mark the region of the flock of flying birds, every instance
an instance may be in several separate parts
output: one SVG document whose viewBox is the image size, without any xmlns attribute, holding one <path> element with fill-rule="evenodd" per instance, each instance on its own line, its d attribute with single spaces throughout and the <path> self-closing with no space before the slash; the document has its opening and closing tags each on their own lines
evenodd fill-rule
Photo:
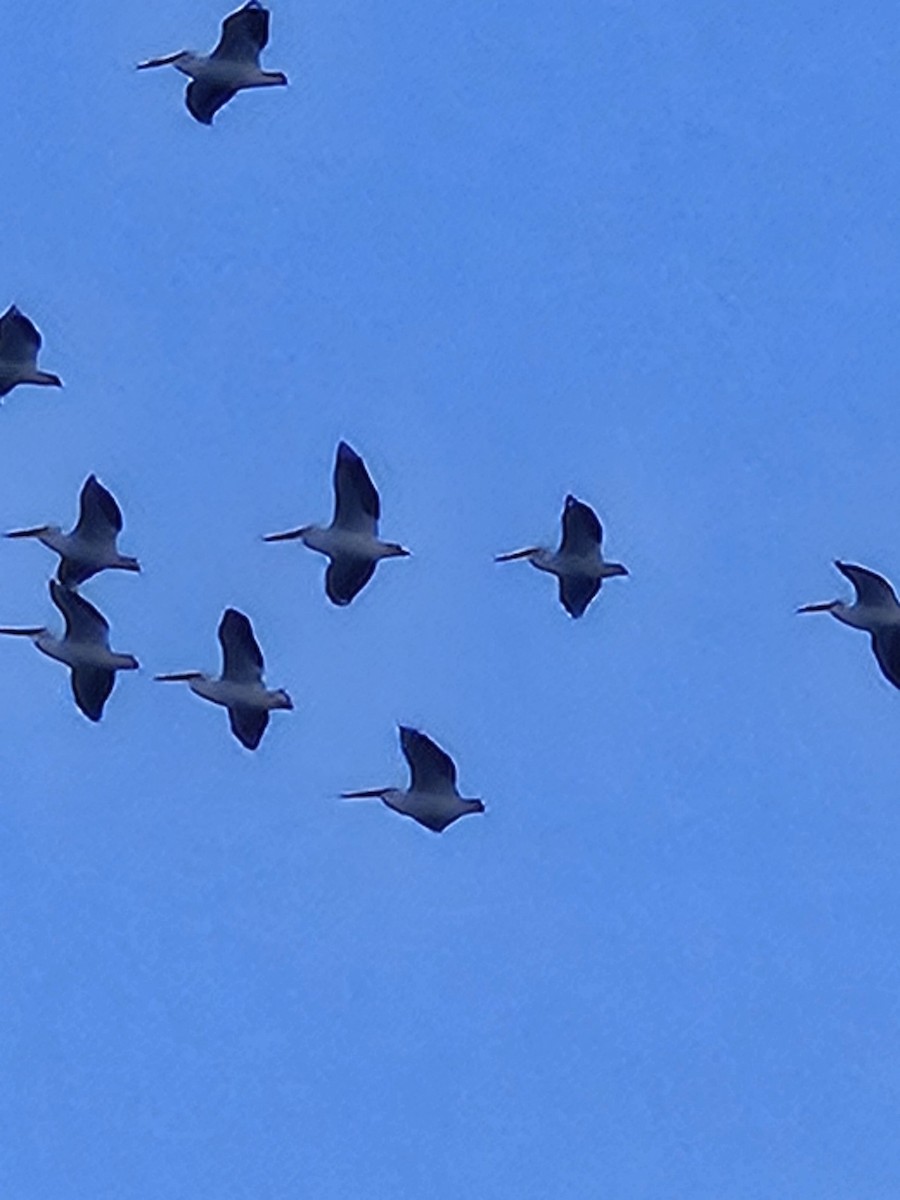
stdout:
<svg viewBox="0 0 900 1200">
<path fill-rule="evenodd" d="M 91 577 L 107 568 L 139 572 L 138 559 L 118 552 L 123 517 L 114 496 L 91 474 L 81 489 L 78 522 L 68 534 L 55 524 L 10 531 L 6 538 L 34 538 L 60 556 L 56 577 L 49 583 L 50 598 L 62 615 L 65 629 L 61 638 L 46 627 L 0 628 L 0 634 L 28 637 L 45 654 L 69 667 L 76 705 L 90 720 L 99 722 L 114 686 L 116 672 L 139 667 L 135 657 L 110 650 L 108 620 L 77 590 Z M 380 499 L 362 458 L 344 441 L 337 448 L 333 477 L 334 517 L 328 526 L 309 525 L 265 536 L 267 542 L 296 540 L 328 558 L 324 590 L 334 605 L 348 606 L 371 579 L 381 559 L 409 556 L 408 549 L 379 538 Z M 195 120 L 209 126 L 219 109 L 241 90 L 287 84 L 284 73 L 263 70 L 258 62 L 269 35 L 269 12 L 256 0 L 251 0 L 224 20 L 219 41 L 209 55 L 185 51 L 141 62 L 138 69 L 171 65 L 191 79 L 184 99 Z M 265 687 L 263 657 L 248 616 L 228 607 L 218 627 L 223 669 L 217 678 L 195 671 L 156 675 L 157 681 L 186 682 L 193 694 L 227 708 L 232 733 L 249 751 L 258 748 L 272 711 L 294 707 L 287 691 Z M 629 574 L 624 565 L 603 560 L 603 530 L 595 511 L 585 503 L 568 494 L 562 514 L 562 534 L 558 549 L 531 547 L 496 556 L 497 563 L 525 559 L 534 567 L 557 577 L 560 603 L 573 618 L 582 617 L 606 578 Z M 457 789 L 455 762 L 424 733 L 400 725 L 400 745 L 410 770 L 408 789 L 382 788 L 342 793 L 344 798 L 380 798 L 387 806 L 438 833 L 463 815 L 485 811 L 481 800 L 463 798 Z M 860 565 L 834 563 L 855 589 L 855 603 L 835 601 L 802 606 L 798 612 L 827 612 L 845 624 L 868 632 L 881 672 L 900 689 L 900 603 L 889 581 Z M 0 399 L 21 384 L 61 387 L 61 379 L 36 365 L 43 340 L 34 324 L 13 305 L 0 318 Z"/>
</svg>

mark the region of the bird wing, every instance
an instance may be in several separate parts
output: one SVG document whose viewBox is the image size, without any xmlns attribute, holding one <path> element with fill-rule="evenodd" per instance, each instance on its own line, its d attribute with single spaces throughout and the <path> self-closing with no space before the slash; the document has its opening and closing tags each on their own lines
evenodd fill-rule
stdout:
<svg viewBox="0 0 900 1200">
<path fill-rule="evenodd" d="M 209 58 L 258 64 L 260 53 L 267 43 L 269 35 L 269 12 L 256 0 L 251 1 L 225 18 L 222 24 L 219 41 Z"/>
<path fill-rule="evenodd" d="M 62 555 L 56 573 L 56 579 L 67 589 L 76 588 L 97 573 L 98 568 L 81 560 L 64 555 Z"/>
<path fill-rule="evenodd" d="M 0 360 L 9 362 L 35 364 L 42 342 L 41 335 L 32 322 L 19 311 L 17 307 L 11 306 L 0 318 Z"/>
<path fill-rule="evenodd" d="M 246 683 L 261 682 L 264 666 L 263 655 L 254 635 L 250 621 L 245 615 L 229 607 L 224 613 L 219 626 L 218 635 L 223 655 L 222 679 L 237 683 Z"/>
<path fill-rule="evenodd" d="M 186 106 L 191 114 L 197 121 L 206 125 L 211 125 L 216 112 L 237 94 L 235 90 L 207 81 L 195 80 L 188 85 L 185 95 Z"/>
<path fill-rule="evenodd" d="M 857 603 L 879 607 L 898 606 L 898 600 L 893 588 L 885 578 L 870 570 L 856 565 L 835 561 L 836 568 L 850 581 L 856 592 Z"/>
<path fill-rule="evenodd" d="M 434 793 L 438 791 L 455 790 L 457 773 L 455 764 L 451 758 L 427 736 L 411 728 L 400 726 L 401 748 L 411 771 L 411 790 Z"/>
<path fill-rule="evenodd" d="M 566 498 L 562 519 L 562 538 L 560 548 L 560 554 L 584 557 L 600 550 L 603 533 L 601 523 L 591 507 L 569 494 Z"/>
<path fill-rule="evenodd" d="M 111 494 L 92 474 L 86 481 L 80 494 L 79 519 L 73 531 L 74 535 L 86 541 L 97 543 L 114 543 L 123 526 L 122 514 L 117 503 Z"/>
<path fill-rule="evenodd" d="M 567 574 L 559 577 L 559 596 L 560 602 L 569 614 L 574 618 L 581 617 L 600 589 L 602 583 L 602 579 L 580 574 Z"/>
<path fill-rule="evenodd" d="M 376 535 L 380 511 L 379 495 L 369 475 L 363 460 L 349 445 L 341 441 L 337 450 L 333 478 L 335 501 L 333 524 L 342 528 Z"/>
<path fill-rule="evenodd" d="M 268 710 L 243 706 L 233 706 L 228 709 L 231 731 L 246 749 L 254 750 L 258 747 L 269 721 L 269 715 Z"/>
<path fill-rule="evenodd" d="M 95 643 L 108 647 L 109 631 L 109 624 L 99 610 L 76 592 L 52 579 L 49 586 L 52 601 L 62 614 L 65 621 L 65 639 L 78 643 Z"/>
<path fill-rule="evenodd" d="M 106 702 L 112 692 L 116 676 L 113 671 L 96 667 L 80 666 L 72 669 L 71 676 L 73 692 L 77 706 L 89 719 L 95 722 L 100 720 Z"/>
<path fill-rule="evenodd" d="M 326 571 L 325 588 L 329 600 L 337 606 L 347 606 L 371 579 L 377 565 L 375 561 L 342 555 L 336 558 L 332 558 Z"/>
<path fill-rule="evenodd" d="M 900 689 L 900 626 L 886 626 L 871 634 L 872 648 L 879 666 L 886 679 L 896 687 Z"/>
</svg>

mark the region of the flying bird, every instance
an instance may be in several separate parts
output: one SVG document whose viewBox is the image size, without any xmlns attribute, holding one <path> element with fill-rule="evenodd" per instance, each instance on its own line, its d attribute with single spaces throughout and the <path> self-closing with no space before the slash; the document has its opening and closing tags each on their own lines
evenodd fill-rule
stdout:
<svg viewBox="0 0 900 1200">
<path fill-rule="evenodd" d="M 260 54 L 268 42 L 270 13 L 256 0 L 250 1 L 224 19 L 219 42 L 210 54 L 204 55 L 186 50 L 137 64 L 139 69 L 170 65 L 191 78 L 185 94 L 186 105 L 192 116 L 201 123 L 211 125 L 216 112 L 241 90 L 269 86 L 286 85 L 288 81 L 283 73 L 262 70 L 259 64 Z"/>
<path fill-rule="evenodd" d="M 400 745 L 409 767 L 411 779 L 409 789 L 383 788 L 341 793 L 343 799 L 380 798 L 388 808 L 410 817 L 431 831 L 440 833 L 456 820 L 467 814 L 484 812 L 484 805 L 480 799 L 468 799 L 460 796 L 456 783 L 457 773 L 454 761 L 429 736 L 409 727 L 399 725 Z"/>
<path fill-rule="evenodd" d="M 495 562 L 506 562 L 526 558 L 535 568 L 556 575 L 559 581 L 559 598 L 562 605 L 573 618 L 581 617 L 600 589 L 604 578 L 629 574 L 622 564 L 604 561 L 601 551 L 603 530 L 594 510 L 570 494 L 566 498 L 562 518 L 562 537 L 558 552 L 545 547 L 533 547 L 499 555 L 495 558 Z"/>
<path fill-rule="evenodd" d="M 61 387 L 63 383 L 57 375 L 41 370 L 37 366 L 37 357 L 42 345 L 41 335 L 33 323 L 13 304 L 0 318 L 0 398 L 6 395 L 18 384 L 28 384 Z"/>
<path fill-rule="evenodd" d="M 35 538 L 60 556 L 56 579 L 66 587 L 76 587 L 104 569 L 119 569 L 139 573 L 140 567 L 137 558 L 120 554 L 117 545 L 117 538 L 123 527 L 122 514 L 113 496 L 92 473 L 85 482 L 80 492 L 78 521 L 70 533 L 64 533 L 57 525 L 46 525 L 8 532 L 4 536 L 15 539 Z"/>
<path fill-rule="evenodd" d="M 330 561 L 326 572 L 325 587 L 328 598 L 337 606 L 347 606 L 370 580 L 379 561 L 390 557 L 407 556 L 411 553 L 400 545 L 379 540 L 380 499 L 363 460 L 347 443 L 342 441 L 338 445 L 333 475 L 335 498 L 334 516 L 330 526 L 309 525 L 281 533 L 266 535 L 264 540 L 269 542 L 299 539 L 309 548 L 328 557 Z"/>
<path fill-rule="evenodd" d="M 109 624 L 102 614 L 84 598 L 53 580 L 49 585 L 51 600 L 62 614 L 65 622 L 65 633 L 61 639 L 53 635 L 47 627 L 0 628 L 0 634 L 30 637 L 40 651 L 70 667 L 73 692 L 77 706 L 90 720 L 96 722 L 101 719 L 104 707 L 113 689 L 116 671 L 138 669 L 138 660 L 131 655 L 115 653 L 109 647 Z"/>
<path fill-rule="evenodd" d="M 218 634 L 223 656 L 223 668 L 220 678 L 214 678 L 196 671 L 158 675 L 154 678 L 159 681 L 185 681 L 196 695 L 227 708 L 233 734 L 247 749 L 254 750 L 258 747 L 269 720 L 269 711 L 276 709 L 293 710 L 293 703 L 285 690 L 268 690 L 263 683 L 264 660 L 249 619 L 237 610 L 229 608 L 224 613 L 219 625 Z"/>
<path fill-rule="evenodd" d="M 840 600 L 805 605 L 798 609 L 800 613 L 827 612 L 843 623 L 869 633 L 873 652 L 883 675 L 895 687 L 900 688 L 900 604 L 892 586 L 884 577 L 861 566 L 835 561 L 834 565 L 850 582 L 855 592 L 855 602 L 850 604 Z"/>
</svg>

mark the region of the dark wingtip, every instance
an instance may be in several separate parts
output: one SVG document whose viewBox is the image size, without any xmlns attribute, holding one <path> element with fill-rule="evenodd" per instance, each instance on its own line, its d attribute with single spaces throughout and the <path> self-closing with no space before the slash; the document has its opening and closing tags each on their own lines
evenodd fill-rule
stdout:
<svg viewBox="0 0 900 1200">
<path fill-rule="evenodd" d="M 566 507 L 570 507 L 578 503 L 577 498 L 572 494 L 570 493 L 566 495 L 565 502 Z"/>
<path fill-rule="evenodd" d="M 326 587 L 326 595 L 330 602 L 337 607 L 345 607 L 349 606 L 355 596 L 349 596 L 339 595 Z"/>
<path fill-rule="evenodd" d="M 345 441 L 341 440 L 338 445 L 337 450 L 337 457 L 349 459 L 355 461 L 359 459 L 360 455 Z"/>
</svg>

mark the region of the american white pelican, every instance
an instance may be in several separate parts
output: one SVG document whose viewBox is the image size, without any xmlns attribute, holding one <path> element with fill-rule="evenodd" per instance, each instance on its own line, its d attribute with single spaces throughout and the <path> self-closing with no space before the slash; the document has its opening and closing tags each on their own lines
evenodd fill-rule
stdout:
<svg viewBox="0 0 900 1200">
<path fill-rule="evenodd" d="M 380 798 L 388 808 L 410 817 L 431 831 L 440 833 L 456 820 L 467 814 L 484 812 L 484 805 L 480 799 L 469 799 L 461 797 L 456 785 L 457 772 L 454 761 L 425 734 L 409 727 L 399 726 L 401 748 L 409 766 L 411 778 L 409 789 L 383 788 L 341 793 L 343 799 Z"/>
<path fill-rule="evenodd" d="M 292 702 L 286 690 L 267 690 L 263 681 L 264 659 L 248 618 L 237 610 L 229 608 L 224 613 L 219 625 L 218 634 L 223 656 L 223 668 L 220 678 L 214 678 L 195 671 L 157 675 L 156 681 L 186 681 L 196 695 L 227 708 L 232 732 L 247 749 L 256 750 L 269 721 L 269 711 L 275 709 L 293 710 Z"/>
<path fill-rule="evenodd" d="M 411 553 L 398 544 L 381 542 L 377 536 L 380 513 L 379 496 L 362 459 L 348 444 L 342 441 L 338 445 L 333 475 L 335 498 L 334 516 L 330 526 L 309 525 L 285 532 L 264 536 L 267 542 L 300 539 L 305 546 L 328 557 L 330 561 L 326 573 L 325 587 L 329 599 L 337 606 L 347 606 L 372 577 L 379 560 L 390 557 L 407 556 Z"/>
<path fill-rule="evenodd" d="M 76 526 L 67 534 L 62 532 L 59 526 L 49 525 L 12 531 L 5 534 L 7 538 L 35 538 L 61 556 L 56 578 L 67 587 L 76 587 L 103 569 L 118 569 L 137 572 L 141 569 L 136 558 L 120 554 L 117 547 L 117 538 L 123 527 L 121 511 L 113 496 L 92 474 L 88 478 L 80 491 L 79 516 Z"/>
<path fill-rule="evenodd" d="M 98 722 L 113 688 L 117 671 L 138 669 L 138 661 L 131 655 L 112 652 L 109 646 L 109 624 L 100 612 L 79 594 L 64 587 L 54 580 L 49 585 L 51 599 L 65 619 L 65 634 L 60 640 L 45 627 L 14 628 L 0 627 L 0 634 L 30 637 L 42 653 L 67 665 L 71 670 L 72 686 L 77 707 L 92 721 Z"/>
<path fill-rule="evenodd" d="M 15 307 L 11 306 L 0 318 L 0 397 L 7 395 L 16 385 L 27 384 L 61 387 L 63 383 L 57 375 L 38 369 L 37 356 L 42 344 L 42 338 L 34 324 Z"/>
<path fill-rule="evenodd" d="M 218 44 L 208 56 L 186 50 L 140 63 L 138 69 L 170 65 L 191 78 L 185 96 L 187 108 L 197 121 L 211 126 L 216 112 L 240 90 L 267 86 L 286 85 L 288 81 L 284 73 L 261 70 L 259 56 L 269 40 L 269 11 L 256 0 L 250 1 L 224 19 Z"/>
<path fill-rule="evenodd" d="M 497 556 L 495 561 L 504 562 L 525 558 L 537 569 L 557 575 L 559 581 L 559 598 L 562 605 L 573 618 L 581 617 L 600 589 L 604 578 L 629 574 L 624 565 L 604 561 L 601 551 L 603 532 L 599 519 L 591 508 L 570 494 L 566 497 L 562 520 L 562 537 L 559 550 L 555 552 L 546 547 L 533 547 Z"/>
<path fill-rule="evenodd" d="M 798 609 L 799 613 L 828 612 L 842 623 L 869 632 L 873 651 L 881 671 L 891 684 L 900 689 L 900 603 L 890 583 L 880 575 L 861 566 L 835 561 L 834 565 L 851 583 L 856 593 L 854 604 L 848 604 L 840 600 L 806 605 Z"/>
</svg>

